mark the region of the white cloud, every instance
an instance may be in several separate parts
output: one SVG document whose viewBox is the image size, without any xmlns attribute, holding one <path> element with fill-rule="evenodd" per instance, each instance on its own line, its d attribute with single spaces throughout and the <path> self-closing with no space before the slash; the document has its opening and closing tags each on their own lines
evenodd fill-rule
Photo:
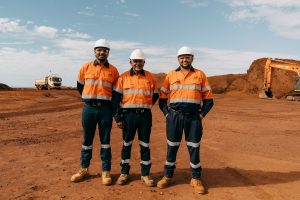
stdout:
<svg viewBox="0 0 300 200">
<path fill-rule="evenodd" d="M 95 16 L 95 13 L 90 11 L 78 11 L 77 14 L 82 15 L 84 15 L 90 17 Z"/>
<path fill-rule="evenodd" d="M 1 45 L 25 45 L 32 44 L 35 42 L 31 41 L 19 41 L 21 42 L 16 41 L 14 42 L 0 42 Z"/>
<path fill-rule="evenodd" d="M 7 32 L 22 32 L 24 31 L 24 27 L 19 25 L 20 20 L 14 20 L 7 18 L 0 18 L 0 32 L 6 33 Z"/>
<path fill-rule="evenodd" d="M 56 28 L 54 28 L 46 26 L 35 26 L 34 34 L 36 34 L 43 37 L 50 38 L 54 38 L 56 35 L 58 31 Z"/>
<path fill-rule="evenodd" d="M 46 51 L 50 48 L 46 46 L 42 46 L 42 48 L 45 52 Z"/>
<path fill-rule="evenodd" d="M 125 12 L 124 15 L 134 17 L 139 17 L 140 15 L 135 13 L 127 12 Z"/>
<path fill-rule="evenodd" d="M 117 0 L 116 3 L 119 4 L 125 4 L 127 2 L 124 0 Z"/>
<path fill-rule="evenodd" d="M 85 10 L 79 11 L 78 10 L 77 14 L 86 16 L 91 17 L 95 15 L 94 8 L 89 6 L 87 6 L 83 9 Z"/>
<path fill-rule="evenodd" d="M 282 37 L 296 39 L 300 39 L 300 0 L 287 0 L 283 1 L 265 0 L 228 0 L 229 5 L 233 8 L 233 12 L 227 17 L 233 21 L 245 21 L 254 23 L 261 22 L 265 22 L 267 25 L 270 31 L 274 32 L 277 35 Z"/>
<path fill-rule="evenodd" d="M 190 7 L 194 8 L 202 6 L 207 6 L 208 4 L 208 0 L 180 0 L 180 3 L 187 5 Z"/>
<path fill-rule="evenodd" d="M 72 29 L 68 28 L 64 29 L 62 29 L 62 33 L 65 33 L 65 36 L 73 38 L 76 38 L 87 39 L 91 38 L 91 36 L 87 34 L 83 33 L 81 33 L 77 32 Z"/>
<path fill-rule="evenodd" d="M 120 41 L 109 41 L 111 46 L 111 49 L 119 50 L 126 49 L 132 49 L 141 48 L 142 44 L 140 43 L 128 41 L 118 40 Z"/>
</svg>

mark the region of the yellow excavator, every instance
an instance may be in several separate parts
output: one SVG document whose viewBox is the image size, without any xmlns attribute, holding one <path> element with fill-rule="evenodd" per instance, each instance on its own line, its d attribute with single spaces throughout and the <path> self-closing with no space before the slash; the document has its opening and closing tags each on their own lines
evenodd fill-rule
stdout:
<svg viewBox="0 0 300 200">
<path fill-rule="evenodd" d="M 278 59 L 274 59 L 268 58 L 265 65 L 264 70 L 264 83 L 263 90 L 259 92 L 259 98 L 267 99 L 271 99 L 273 98 L 272 89 L 271 91 L 272 81 L 272 68 L 280 69 L 285 70 L 297 72 L 298 76 L 296 80 L 295 87 L 294 91 L 287 94 L 286 97 L 287 100 L 296 101 L 300 101 L 300 66 L 299 64 L 283 60 Z"/>
</svg>

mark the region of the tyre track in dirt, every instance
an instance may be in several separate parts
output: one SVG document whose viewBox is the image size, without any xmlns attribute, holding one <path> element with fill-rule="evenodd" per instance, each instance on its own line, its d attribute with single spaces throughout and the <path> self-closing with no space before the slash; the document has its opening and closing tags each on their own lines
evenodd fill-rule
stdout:
<svg viewBox="0 0 300 200">
<path fill-rule="evenodd" d="M 61 106 L 51 107 L 39 109 L 28 109 L 19 111 L 7 112 L 0 113 L 0 118 L 5 118 L 19 116 L 29 115 L 45 113 L 54 112 L 60 112 L 68 110 L 75 109 L 82 107 L 83 102 L 76 102 L 78 103 L 74 103 Z"/>
</svg>

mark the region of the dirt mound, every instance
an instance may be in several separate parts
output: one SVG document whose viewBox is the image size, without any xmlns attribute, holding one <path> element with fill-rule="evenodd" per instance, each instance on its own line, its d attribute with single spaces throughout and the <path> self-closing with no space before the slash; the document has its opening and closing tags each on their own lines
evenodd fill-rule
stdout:
<svg viewBox="0 0 300 200">
<path fill-rule="evenodd" d="M 263 87 L 264 68 L 267 58 L 262 58 L 254 61 L 251 65 L 246 74 L 240 77 L 237 76 L 236 80 L 232 81 L 232 83 L 226 90 L 227 93 L 234 92 L 239 92 L 247 94 L 253 94 L 257 95 Z M 282 98 L 288 93 L 294 90 L 294 85 L 298 75 L 293 72 L 279 69 L 274 69 L 273 67 L 272 72 L 272 89 L 273 95 L 277 98 Z M 282 59 L 283 60 L 295 63 L 299 63 L 299 61 L 292 60 Z"/>
<path fill-rule="evenodd" d="M 1 83 L 0 84 L 0 90 L 11 90 L 11 88 L 5 84 Z"/>
<path fill-rule="evenodd" d="M 158 86 L 158 87 L 162 87 L 161 86 L 166 76 L 166 74 L 164 73 L 159 73 L 157 74 L 153 74 L 156 80 L 156 82 Z"/>
<path fill-rule="evenodd" d="M 229 74 L 227 75 L 214 76 L 208 77 L 208 79 L 213 91 L 213 93 L 220 94 L 227 92 L 228 92 L 229 88 L 231 89 L 229 90 L 234 90 L 241 91 L 243 87 L 240 87 L 245 84 L 246 76 L 246 74 Z M 235 83 L 235 84 L 232 83 L 236 82 Z M 236 81 L 239 80 L 238 82 Z"/>
</svg>

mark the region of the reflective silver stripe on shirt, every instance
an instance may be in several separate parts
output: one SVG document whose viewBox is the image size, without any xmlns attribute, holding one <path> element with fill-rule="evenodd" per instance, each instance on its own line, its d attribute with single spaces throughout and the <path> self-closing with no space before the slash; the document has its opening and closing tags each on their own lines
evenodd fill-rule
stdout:
<svg viewBox="0 0 300 200">
<path fill-rule="evenodd" d="M 172 142 L 168 140 L 167 139 L 167 144 L 170 146 L 179 146 L 180 144 L 180 142 Z"/>
<path fill-rule="evenodd" d="M 87 150 L 91 150 L 92 149 L 92 145 L 88 146 L 82 145 L 82 149 Z"/>
<path fill-rule="evenodd" d="M 151 164 L 151 160 L 147 161 L 143 161 L 143 159 L 140 163 L 144 165 L 150 165 Z"/>
<path fill-rule="evenodd" d="M 187 142 L 187 146 L 190 146 L 196 148 L 200 146 L 200 141 L 199 143 Z"/>
<path fill-rule="evenodd" d="M 101 144 L 101 148 L 107 149 L 110 148 L 110 144 Z"/>
<path fill-rule="evenodd" d="M 126 94 L 142 94 L 150 96 L 152 95 L 152 92 L 144 90 L 134 90 L 130 89 L 128 90 L 124 90 L 123 92 L 124 96 Z"/>
<path fill-rule="evenodd" d="M 169 90 L 164 87 L 161 87 L 160 90 L 166 93 L 169 93 Z"/>
<path fill-rule="evenodd" d="M 197 164 L 196 165 L 190 162 L 190 166 L 195 169 L 200 167 L 201 166 L 200 162 Z"/>
<path fill-rule="evenodd" d="M 99 95 L 86 95 L 82 94 L 82 98 L 85 99 L 99 99 L 106 100 L 110 100 L 113 98 L 109 96 Z"/>
<path fill-rule="evenodd" d="M 146 142 L 139 141 L 139 144 L 145 147 L 149 147 L 149 143 L 144 143 Z"/>
<path fill-rule="evenodd" d="M 205 86 L 207 87 L 202 87 L 202 92 L 208 91 L 212 89 L 211 88 L 210 86 Z"/>
<path fill-rule="evenodd" d="M 121 162 L 122 164 L 127 163 L 131 162 L 130 161 L 130 159 L 125 159 L 127 160 L 122 160 Z"/>
<path fill-rule="evenodd" d="M 174 99 L 170 99 L 170 103 L 177 103 L 181 102 L 186 103 L 191 103 L 200 104 L 200 100 L 185 98 L 178 98 Z"/>
<path fill-rule="evenodd" d="M 146 108 L 151 109 L 152 105 L 142 104 L 121 104 L 121 107 L 124 108 Z"/>
<path fill-rule="evenodd" d="M 175 162 L 170 162 L 166 161 L 165 164 L 166 165 L 171 166 L 175 166 Z"/>
<path fill-rule="evenodd" d="M 108 87 L 112 88 L 113 84 L 108 82 L 95 80 L 86 80 L 85 83 L 87 85 L 96 85 Z"/>
<path fill-rule="evenodd" d="M 192 84 L 187 85 L 173 84 L 175 85 L 171 85 L 170 88 L 171 92 L 173 90 L 197 90 L 201 91 L 201 86 L 196 85 Z"/>
<path fill-rule="evenodd" d="M 119 89 L 114 87 L 113 90 L 119 93 L 123 94 L 123 90 Z"/>
<path fill-rule="evenodd" d="M 128 146 L 132 145 L 133 141 L 129 141 L 128 143 L 124 141 L 123 140 L 123 144 L 124 146 Z"/>
<path fill-rule="evenodd" d="M 84 81 L 77 80 L 80 84 L 84 85 Z"/>
</svg>

